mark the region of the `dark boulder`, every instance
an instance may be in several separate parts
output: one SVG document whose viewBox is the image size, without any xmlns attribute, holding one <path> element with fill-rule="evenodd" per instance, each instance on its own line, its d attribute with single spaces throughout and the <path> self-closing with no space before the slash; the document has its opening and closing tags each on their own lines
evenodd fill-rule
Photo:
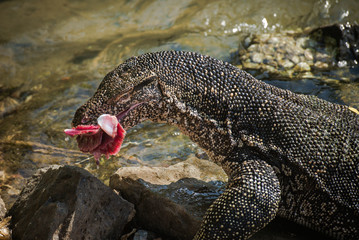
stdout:
<svg viewBox="0 0 359 240">
<path fill-rule="evenodd" d="M 13 239 L 119 239 L 124 227 L 133 217 L 135 213 L 133 205 L 122 198 L 111 189 L 95 177 L 85 170 L 74 166 L 52 166 L 48 168 L 39 170 L 28 182 L 15 203 L 8 213 L 12 218 L 10 227 L 13 231 Z"/>
<path fill-rule="evenodd" d="M 122 178 L 115 175 L 110 179 L 110 186 L 119 191 L 124 198 L 135 205 L 136 212 L 135 221 L 137 226 L 155 232 L 168 239 L 189 240 L 193 238 L 200 225 L 200 220 L 192 216 L 181 206 L 162 196 L 153 192 L 137 181 L 131 178 L 127 177 Z"/>
</svg>

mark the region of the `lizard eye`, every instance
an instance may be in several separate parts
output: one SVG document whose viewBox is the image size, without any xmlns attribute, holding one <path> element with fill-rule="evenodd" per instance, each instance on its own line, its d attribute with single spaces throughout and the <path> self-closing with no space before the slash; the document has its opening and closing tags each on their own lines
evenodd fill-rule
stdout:
<svg viewBox="0 0 359 240">
<path fill-rule="evenodd" d="M 109 99 L 108 103 L 114 103 L 120 101 L 120 100 L 123 101 L 129 100 L 129 98 L 130 98 L 132 94 L 134 89 L 133 87 L 130 87 L 126 89 L 117 95 L 115 96 L 110 99 Z"/>
<path fill-rule="evenodd" d="M 151 76 L 149 77 L 134 87 L 134 91 L 140 90 L 141 89 L 148 85 L 156 80 L 157 77 L 155 76 Z"/>
</svg>

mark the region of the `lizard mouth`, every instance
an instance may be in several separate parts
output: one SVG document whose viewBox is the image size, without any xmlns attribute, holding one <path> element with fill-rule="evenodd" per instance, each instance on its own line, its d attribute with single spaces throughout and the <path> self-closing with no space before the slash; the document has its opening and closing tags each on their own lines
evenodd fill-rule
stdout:
<svg viewBox="0 0 359 240">
<path fill-rule="evenodd" d="M 119 152 L 126 133 L 119 121 L 128 114 L 128 112 L 137 107 L 140 103 L 132 106 L 118 114 L 117 116 L 106 114 L 101 115 L 97 120 L 98 125 L 79 125 L 71 129 L 65 129 L 64 133 L 72 137 L 77 136 L 76 139 L 77 140 L 79 149 L 83 152 L 93 154 L 97 164 L 100 157 L 103 153 L 107 158 L 111 155 L 115 155 Z"/>
</svg>

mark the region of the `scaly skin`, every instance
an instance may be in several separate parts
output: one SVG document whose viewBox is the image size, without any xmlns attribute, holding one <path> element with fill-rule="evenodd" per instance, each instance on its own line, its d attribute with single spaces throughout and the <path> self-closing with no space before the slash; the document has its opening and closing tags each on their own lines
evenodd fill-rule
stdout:
<svg viewBox="0 0 359 240">
<path fill-rule="evenodd" d="M 94 96 L 76 112 L 73 122 L 74 127 L 81 124 L 96 124 L 97 117 L 105 113 L 119 116 L 121 125 L 127 129 L 145 120 L 170 123 L 176 126 L 207 152 L 212 160 L 223 167 L 229 178 L 228 186 L 223 194 L 209 208 L 194 239 L 246 239 L 270 222 L 277 215 L 281 216 L 338 239 L 357 239 L 359 235 L 359 115 L 347 107 L 327 102 L 312 96 L 299 95 L 272 86 L 257 80 L 247 73 L 227 63 L 197 53 L 172 51 L 145 54 L 126 61 L 105 77 Z M 123 112 L 136 104 L 140 104 L 127 112 Z"/>
</svg>

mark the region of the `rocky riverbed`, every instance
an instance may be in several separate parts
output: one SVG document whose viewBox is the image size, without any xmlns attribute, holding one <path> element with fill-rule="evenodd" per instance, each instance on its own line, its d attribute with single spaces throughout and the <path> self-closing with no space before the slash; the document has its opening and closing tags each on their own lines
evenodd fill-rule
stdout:
<svg viewBox="0 0 359 240">
<path fill-rule="evenodd" d="M 190 213 L 186 208 L 172 201 L 159 192 L 167 187 L 189 178 L 193 180 L 186 185 L 180 184 L 182 189 L 188 187 L 188 195 L 204 194 L 206 186 L 213 191 L 214 186 L 207 182 L 226 181 L 226 176 L 220 168 L 213 163 L 193 157 L 187 161 L 176 164 L 168 168 L 160 167 L 131 167 L 119 169 L 111 178 L 109 188 L 88 172 L 78 167 L 54 165 L 40 170 L 29 179 L 17 200 L 6 215 L 7 219 L 11 218 L 8 230 L 3 233 L 12 231 L 12 238 L 17 239 L 83 239 L 129 239 L 152 239 L 161 236 L 162 239 L 192 239 L 199 226 L 202 213 Z M 1 218 L 5 216 L 5 210 L 0 201 Z M 157 185 L 157 191 L 148 190 L 150 184 L 153 190 Z M 146 232 L 147 238 L 140 238 L 136 235 L 143 236 Z M 203 169 L 212 169 L 210 174 Z"/>
<path fill-rule="evenodd" d="M 239 52 L 239 67 L 251 73 L 261 79 L 280 79 L 284 80 L 313 79 L 319 79 L 324 83 L 342 89 L 338 92 L 343 102 L 359 109 L 359 99 L 356 94 L 359 90 L 358 77 L 359 79 L 359 39 L 358 35 L 359 31 L 359 26 L 347 24 L 336 24 L 314 29 L 308 28 L 304 30 L 288 31 L 277 33 L 270 33 L 248 36 L 241 42 Z M 345 82 L 349 87 L 342 87 Z"/>
<path fill-rule="evenodd" d="M 221 168 L 209 161 L 192 157 L 188 160 L 168 167 L 127 167 L 119 169 L 111 177 L 109 187 L 85 170 L 79 167 L 54 165 L 37 171 L 28 181 L 14 205 L 5 213 L 5 209 L 0 199 L 0 210 L 2 222 L 0 222 L 0 239 L 11 239 L 11 233 L 13 239 L 134 239 L 139 240 L 166 239 L 191 240 L 199 227 L 201 219 L 207 207 L 222 191 L 226 176 Z M 278 240 L 290 237 L 290 239 L 304 239 L 309 236 L 319 239 L 326 239 L 324 237 L 301 227 L 278 219 L 251 239 Z M 183 202 L 175 195 L 182 191 Z M 203 205 L 202 211 L 192 205 Z"/>
<path fill-rule="evenodd" d="M 13 206 L 5 215 L 5 209 L 0 199 L 0 235 L 1 239 L 11 239 L 11 232 L 13 239 L 129 239 L 144 240 L 163 239 L 192 239 L 200 224 L 201 219 L 206 209 L 217 196 L 222 192 L 226 176 L 221 168 L 209 161 L 192 157 L 188 160 L 168 167 L 127 167 L 119 169 L 111 176 L 109 188 L 88 172 L 78 167 L 56 165 L 41 169 L 29 179 L 26 186 Z M 255 240 L 275 240 L 288 239 L 299 240 L 309 238 L 326 239 L 326 237 L 297 225 L 280 219 L 277 219 L 250 239 Z M 182 198 L 177 196 L 181 191 Z"/>
</svg>

